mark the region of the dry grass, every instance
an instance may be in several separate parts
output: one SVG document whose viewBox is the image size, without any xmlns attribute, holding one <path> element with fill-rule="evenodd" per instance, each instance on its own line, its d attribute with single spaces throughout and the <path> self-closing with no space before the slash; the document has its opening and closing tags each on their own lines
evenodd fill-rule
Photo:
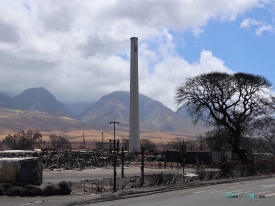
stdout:
<svg viewBox="0 0 275 206">
<path fill-rule="evenodd" d="M 50 131 L 39 131 L 42 133 L 44 141 L 48 141 L 50 133 L 51 134 L 55 134 L 67 136 L 68 140 L 81 143 L 83 140 L 83 133 L 84 131 L 85 140 L 87 144 L 91 144 L 95 141 L 101 141 L 102 139 L 102 134 L 101 134 L 103 131 L 103 137 L 104 141 L 107 141 L 114 138 L 113 130 L 108 130 L 108 131 L 89 129 L 91 130 L 78 130 L 60 131 L 56 130 Z M 182 134 L 167 133 L 159 132 L 149 132 L 143 131 L 139 134 L 141 139 L 146 138 L 150 139 L 152 141 L 157 144 L 162 143 L 166 143 L 167 141 L 171 141 L 177 139 L 175 138 L 187 139 L 188 137 Z M 116 129 L 116 139 L 120 140 L 123 138 L 128 138 L 129 136 L 129 132 L 125 130 L 122 130 Z M 19 131 L 6 130 L 2 130 L 0 133 L 0 141 L 1 141 L 9 134 L 14 134 Z"/>
<path fill-rule="evenodd" d="M 25 130 L 38 130 L 42 133 L 44 141 L 48 141 L 49 135 L 54 134 L 66 135 L 70 141 L 75 142 L 83 142 L 83 131 L 84 133 L 87 144 L 92 143 L 97 140 L 101 140 L 102 136 L 101 133 L 104 132 L 104 140 L 107 141 L 110 139 L 113 139 L 113 126 L 109 125 L 105 126 L 93 125 L 86 123 L 81 122 L 77 120 L 66 117 L 55 117 L 45 113 L 41 112 L 30 111 L 12 110 L 4 108 L 0 108 L 0 141 L 2 141 L 8 134 L 12 135 L 20 131 Z M 164 132 L 160 132 L 140 131 L 140 139 L 147 138 L 157 144 L 160 143 L 164 143 L 168 141 L 174 140 L 178 138 L 183 139 L 190 138 L 190 136 L 184 134 Z M 121 125 L 116 126 L 116 139 L 129 138 L 129 134 L 128 127 L 124 127 Z"/>
</svg>

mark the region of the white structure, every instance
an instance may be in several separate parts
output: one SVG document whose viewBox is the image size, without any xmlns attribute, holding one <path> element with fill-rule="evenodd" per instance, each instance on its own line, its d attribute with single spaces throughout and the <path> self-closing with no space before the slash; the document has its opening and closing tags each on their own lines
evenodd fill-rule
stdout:
<svg viewBox="0 0 275 206">
<path fill-rule="evenodd" d="M 138 72 L 138 39 L 137 37 L 133 37 L 129 39 L 131 40 L 130 60 L 130 109 L 129 136 L 129 152 L 132 153 L 140 150 L 140 140 L 139 119 L 139 93 Z"/>
</svg>

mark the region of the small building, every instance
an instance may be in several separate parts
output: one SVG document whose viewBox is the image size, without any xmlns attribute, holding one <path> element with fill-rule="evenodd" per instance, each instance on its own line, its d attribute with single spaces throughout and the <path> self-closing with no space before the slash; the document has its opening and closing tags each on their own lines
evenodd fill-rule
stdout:
<svg viewBox="0 0 275 206">
<path fill-rule="evenodd" d="M 188 151 L 187 153 L 186 151 L 185 159 L 185 163 L 188 164 L 196 164 L 198 160 L 200 162 L 198 163 L 208 164 L 206 165 L 211 165 L 212 163 L 212 152 L 204 151 Z"/>
<path fill-rule="evenodd" d="M 41 158 L 37 157 L 19 157 L 15 158 L 0 158 L 0 183 L 9 183 L 13 185 L 18 185 L 23 186 L 31 184 L 34 185 L 41 185 L 43 181 L 43 172 L 42 174 L 43 168 Z"/>
<path fill-rule="evenodd" d="M 271 153 L 252 153 L 251 156 L 252 159 L 256 160 L 260 160 L 265 159 L 274 158 L 274 155 Z"/>
<path fill-rule="evenodd" d="M 166 161 L 169 162 L 182 162 L 181 158 L 180 151 L 176 150 L 170 150 L 168 151 L 167 149 L 166 154 Z"/>
</svg>

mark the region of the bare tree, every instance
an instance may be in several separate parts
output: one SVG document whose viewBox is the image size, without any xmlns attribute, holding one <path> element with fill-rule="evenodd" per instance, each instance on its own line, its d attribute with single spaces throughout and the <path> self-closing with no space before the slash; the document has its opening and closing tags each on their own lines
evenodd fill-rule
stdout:
<svg viewBox="0 0 275 206">
<path fill-rule="evenodd" d="M 187 143 L 186 142 L 186 141 L 182 139 L 176 139 L 178 140 L 174 140 L 170 142 L 170 145 L 171 149 L 175 150 L 179 150 L 180 151 L 182 146 Z"/>
<path fill-rule="evenodd" d="M 198 142 L 198 147 L 199 151 L 206 151 L 211 149 L 209 148 L 207 143 L 203 137 L 201 135 L 201 138 L 200 136 L 196 142 Z"/>
<path fill-rule="evenodd" d="M 260 136 L 255 137 L 251 137 L 247 136 L 241 139 L 240 144 L 242 147 L 245 147 L 249 154 L 256 153 L 261 153 L 270 152 L 269 148 L 270 148 L 269 144 L 270 144 L 266 139 Z"/>
<path fill-rule="evenodd" d="M 231 150 L 232 148 L 232 147 L 229 143 L 229 139 L 231 138 L 231 134 L 225 129 L 217 129 L 219 128 L 208 131 L 201 136 L 201 141 L 204 141 L 208 148 L 212 151 L 221 151 L 222 148 L 226 150 Z"/>
<path fill-rule="evenodd" d="M 156 150 L 156 146 L 151 140 L 144 138 L 146 139 L 142 139 L 140 140 L 140 144 L 143 148 L 144 147 L 145 152 L 146 150 L 150 150 L 155 151 Z"/>
<path fill-rule="evenodd" d="M 13 136 L 9 134 L 3 141 L 3 143 L 7 145 L 8 148 L 13 149 L 19 149 L 26 150 L 33 149 L 37 144 L 39 145 L 42 141 L 42 134 L 37 130 L 28 130 L 27 132 L 23 131 L 19 132 L 18 133 L 13 135 Z"/>
<path fill-rule="evenodd" d="M 269 116 L 262 119 L 257 120 L 254 125 L 255 125 L 255 128 L 259 137 L 264 139 L 268 142 L 264 142 L 262 139 L 261 143 L 262 147 L 272 154 L 275 154 L 275 120 L 273 117 Z"/>
<path fill-rule="evenodd" d="M 196 149 L 198 145 L 198 144 L 197 140 L 187 140 L 185 141 L 186 143 L 186 150 L 192 151 L 196 150 Z"/>
<path fill-rule="evenodd" d="M 171 149 L 171 143 L 172 142 L 168 141 L 165 143 L 160 143 L 160 147 L 162 148 L 162 151 L 166 151 Z"/>
<path fill-rule="evenodd" d="M 258 118 L 274 112 L 275 98 L 270 91 L 268 92 L 272 85 L 265 77 L 258 75 L 243 73 L 237 73 L 231 74 L 216 72 L 212 72 L 207 74 L 203 74 L 192 78 L 188 78 L 184 84 L 176 89 L 176 96 L 175 98 L 179 106 L 178 110 L 186 106 L 188 113 L 196 124 L 199 120 L 207 126 L 222 128 L 226 130 L 230 133 L 229 143 L 232 145 L 234 152 L 238 154 L 243 163 L 248 161 L 245 149 L 240 148 L 240 139 L 248 133 L 250 132 L 252 122 Z"/>
<path fill-rule="evenodd" d="M 50 143 L 52 147 L 63 149 L 69 149 L 73 148 L 71 146 L 71 142 L 64 137 L 59 135 L 51 134 L 50 137 Z"/>
<path fill-rule="evenodd" d="M 122 147 L 124 147 L 124 151 L 128 151 L 129 149 L 129 138 L 124 138 L 123 136 L 122 141 Z"/>
<path fill-rule="evenodd" d="M 186 150 L 192 151 L 200 149 L 197 147 L 199 147 L 199 143 L 198 139 L 178 139 L 176 140 L 175 140 L 168 142 L 169 149 L 175 150 L 179 150 L 180 151 L 182 146 L 184 145 L 186 146 Z"/>
</svg>

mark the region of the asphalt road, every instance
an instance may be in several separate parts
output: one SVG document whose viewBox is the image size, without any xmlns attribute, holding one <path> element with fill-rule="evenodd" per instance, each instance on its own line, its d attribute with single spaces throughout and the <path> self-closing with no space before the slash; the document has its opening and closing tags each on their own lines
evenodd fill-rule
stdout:
<svg viewBox="0 0 275 206">
<path fill-rule="evenodd" d="M 93 204 L 86 205 L 88 206 L 92 205 L 117 206 L 121 205 L 134 206 L 159 206 L 163 205 L 168 206 L 181 206 L 185 205 L 192 206 L 216 206 L 220 205 L 224 206 L 239 205 L 269 205 L 267 206 L 275 205 L 275 178 L 268 179 L 258 180 L 238 183 L 223 184 L 183 190 L 176 191 L 145 196 L 125 199 L 116 201 Z M 261 195 L 265 198 L 260 197 Z"/>
</svg>

